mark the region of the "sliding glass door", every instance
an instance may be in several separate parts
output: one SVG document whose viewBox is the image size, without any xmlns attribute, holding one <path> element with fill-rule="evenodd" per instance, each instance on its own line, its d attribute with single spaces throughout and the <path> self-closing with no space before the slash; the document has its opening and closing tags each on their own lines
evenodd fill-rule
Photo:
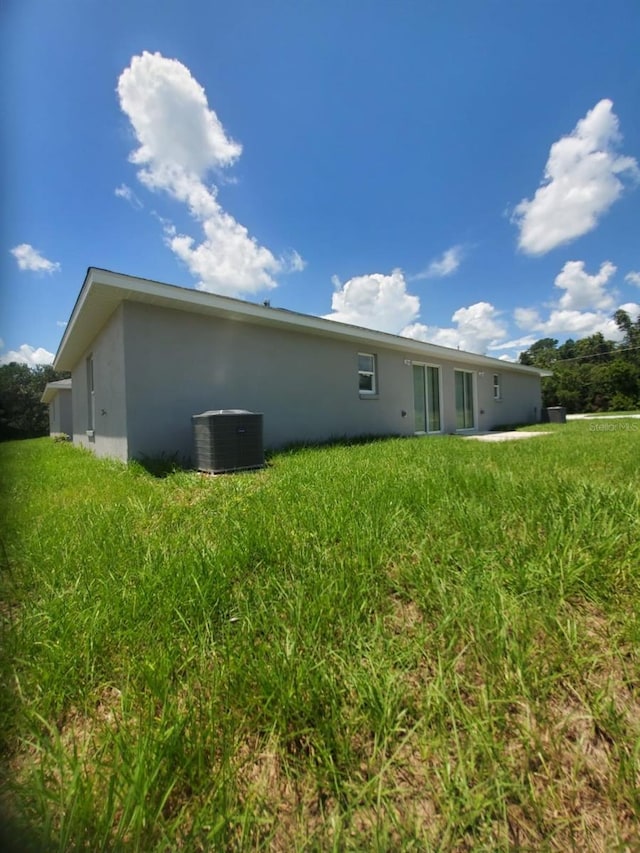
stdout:
<svg viewBox="0 0 640 853">
<path fill-rule="evenodd" d="M 475 427 L 473 387 L 473 373 L 466 371 L 455 370 L 455 377 L 456 426 L 457 430 L 472 429 Z"/>
<path fill-rule="evenodd" d="M 440 388 L 440 370 L 438 366 L 413 364 L 414 403 L 415 431 L 421 433 L 441 432 Z"/>
</svg>

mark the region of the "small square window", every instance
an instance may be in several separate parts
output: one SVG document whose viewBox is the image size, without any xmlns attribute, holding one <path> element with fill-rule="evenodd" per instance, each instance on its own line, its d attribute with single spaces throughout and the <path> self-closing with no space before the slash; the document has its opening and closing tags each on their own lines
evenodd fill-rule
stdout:
<svg viewBox="0 0 640 853">
<path fill-rule="evenodd" d="M 359 391 L 361 395 L 373 395 L 377 392 L 376 369 L 376 358 L 374 354 L 366 353 L 358 353 L 358 360 Z"/>
</svg>

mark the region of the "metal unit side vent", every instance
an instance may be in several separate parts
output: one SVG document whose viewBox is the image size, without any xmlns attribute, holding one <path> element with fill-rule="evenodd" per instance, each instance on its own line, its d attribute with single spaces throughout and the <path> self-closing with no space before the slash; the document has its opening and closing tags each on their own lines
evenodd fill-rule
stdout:
<svg viewBox="0 0 640 853">
<path fill-rule="evenodd" d="M 264 467 L 263 428 L 263 414 L 239 409 L 225 409 L 209 411 L 192 416 L 196 469 L 212 473 L 223 473 Z"/>
</svg>

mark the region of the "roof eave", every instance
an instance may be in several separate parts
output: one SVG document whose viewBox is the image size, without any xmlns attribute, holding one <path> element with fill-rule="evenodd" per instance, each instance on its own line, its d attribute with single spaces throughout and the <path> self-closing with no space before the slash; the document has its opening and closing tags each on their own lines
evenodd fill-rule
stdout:
<svg viewBox="0 0 640 853">
<path fill-rule="evenodd" d="M 65 348 L 72 337 L 74 329 L 81 311 L 82 304 L 86 298 L 93 268 L 89 267 L 67 324 L 53 361 L 53 367 L 57 370 L 71 370 L 75 363 L 70 365 L 64 362 L 64 357 Z"/>
<path fill-rule="evenodd" d="M 408 356 L 413 355 L 419 360 L 434 358 L 486 367 L 495 370 L 512 370 L 533 375 L 542 375 L 538 368 L 516 364 L 487 356 L 449 348 L 427 342 L 314 316 L 248 302 L 234 298 L 162 283 L 91 267 L 87 271 L 84 282 L 54 360 L 56 370 L 71 370 L 91 344 L 92 340 L 120 303 L 128 299 L 189 311 L 227 317 L 238 320 L 348 340 L 368 346 L 378 345 L 404 352 Z M 86 329 L 81 327 L 85 320 L 91 320 Z"/>
<path fill-rule="evenodd" d="M 58 393 L 66 390 L 71 391 L 72 388 L 71 379 L 67 379 L 63 380 L 59 380 L 47 383 L 39 401 L 46 404 L 51 402 Z"/>
</svg>

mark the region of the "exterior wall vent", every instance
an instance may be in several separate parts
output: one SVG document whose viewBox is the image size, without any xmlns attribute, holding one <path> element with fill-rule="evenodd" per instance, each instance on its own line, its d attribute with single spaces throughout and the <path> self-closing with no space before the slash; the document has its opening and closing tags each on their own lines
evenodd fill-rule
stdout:
<svg viewBox="0 0 640 853">
<path fill-rule="evenodd" d="M 263 431 L 263 414 L 240 409 L 224 409 L 209 411 L 192 416 L 196 469 L 212 473 L 221 473 L 264 467 Z"/>
</svg>

